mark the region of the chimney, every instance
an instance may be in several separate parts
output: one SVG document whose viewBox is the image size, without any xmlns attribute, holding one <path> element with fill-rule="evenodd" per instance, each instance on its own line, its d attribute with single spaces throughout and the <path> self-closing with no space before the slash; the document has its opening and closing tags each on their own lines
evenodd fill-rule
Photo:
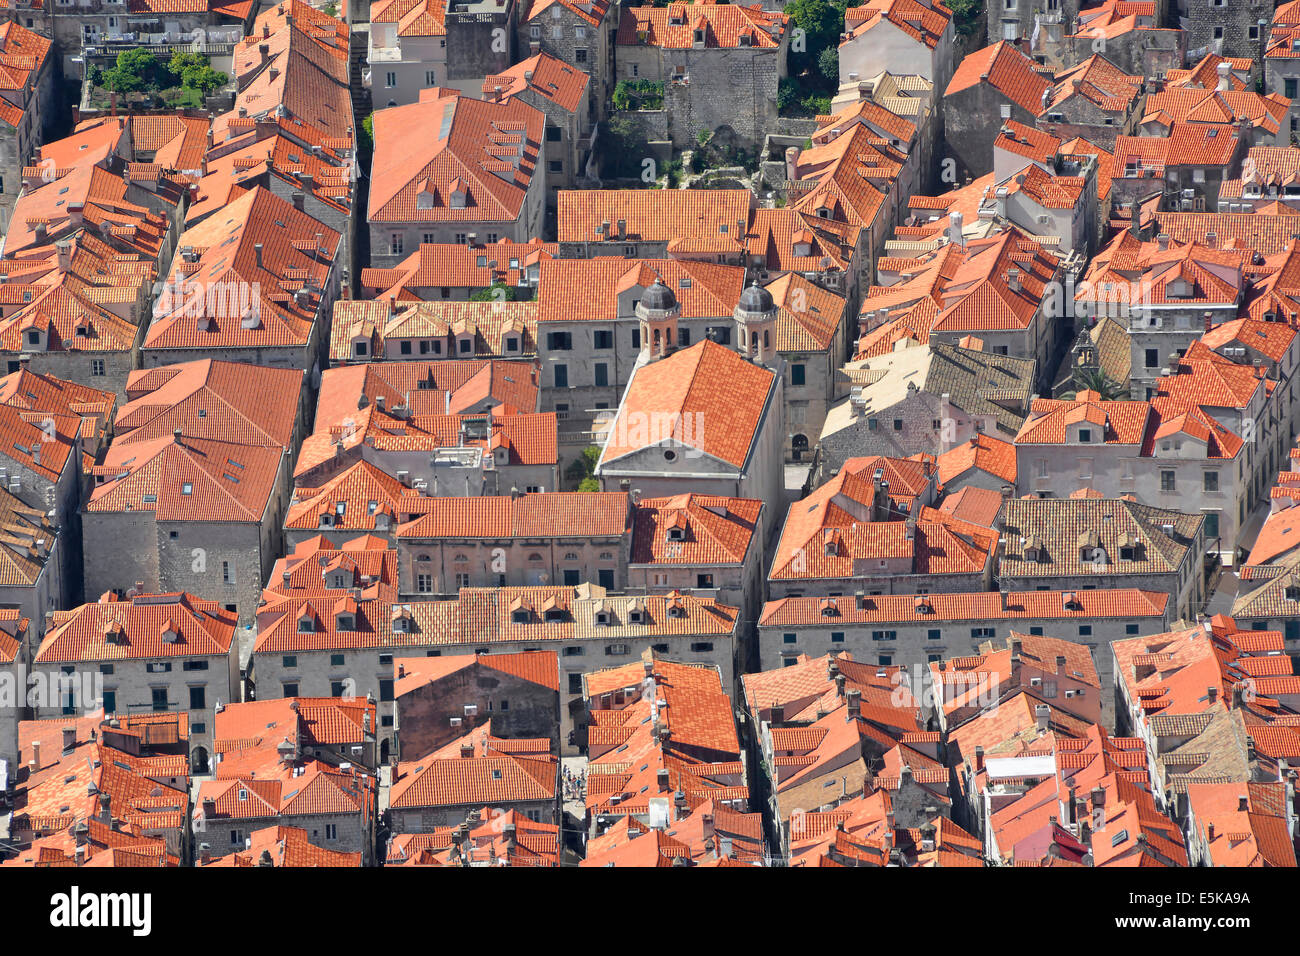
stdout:
<svg viewBox="0 0 1300 956">
<path fill-rule="evenodd" d="M 1066 657 L 1063 655 L 1057 655 L 1056 660 L 1056 672 L 1059 676 L 1064 670 L 1066 665 Z"/>
<path fill-rule="evenodd" d="M 100 820 L 111 827 L 112 816 L 111 813 L 111 798 L 109 793 L 103 791 L 99 792 Z"/>
<path fill-rule="evenodd" d="M 304 211 L 305 196 L 303 192 L 299 191 L 294 191 L 292 194 L 292 202 L 295 209 L 299 211 Z"/>
<path fill-rule="evenodd" d="M 1230 80 L 1231 69 L 1231 64 L 1225 61 L 1218 64 L 1217 69 L 1218 78 L 1216 90 L 1220 92 L 1225 92 L 1230 90 L 1231 85 Z"/>
<path fill-rule="evenodd" d="M 1207 826 L 1207 842 L 1213 842 L 1215 838 L 1215 826 L 1213 822 L 1210 822 Z"/>
<path fill-rule="evenodd" d="M 1010 290 L 1018 293 L 1021 289 L 1020 278 L 1021 274 L 1019 269 L 1014 267 L 1009 269 L 1006 276 L 1007 284 Z"/>
<path fill-rule="evenodd" d="M 474 754 L 474 750 L 473 743 L 462 743 L 460 747 L 460 755 L 462 759 L 466 759 L 473 758 Z"/>
<path fill-rule="evenodd" d="M 261 854 L 258 861 L 258 867 L 273 867 L 274 865 L 269 849 L 264 849 Z"/>
<path fill-rule="evenodd" d="M 657 770 L 656 779 L 659 792 L 665 792 L 671 789 L 670 778 L 670 771 L 666 768 L 661 768 Z"/>
<path fill-rule="evenodd" d="M 1207 688 L 1206 697 L 1207 695 L 1207 700 L 1210 704 L 1214 704 L 1216 702 L 1218 694 L 1218 688 L 1212 686 Z"/>
<path fill-rule="evenodd" d="M 62 748 L 65 755 L 73 751 L 76 745 L 76 731 L 75 726 L 62 727 Z"/>
<path fill-rule="evenodd" d="M 512 855 L 516 852 L 517 844 L 517 831 L 516 824 L 512 823 L 506 823 L 503 827 L 503 835 L 505 843 L 506 856 Z"/>
<path fill-rule="evenodd" d="M 38 770 L 41 766 L 41 745 L 39 740 L 33 740 L 31 751 L 32 753 L 32 762 Z"/>
<path fill-rule="evenodd" d="M 200 843 L 200 863 L 203 865 L 210 863 L 212 858 L 210 844 L 206 843 Z"/>
<path fill-rule="evenodd" d="M 985 766 L 984 753 L 984 747 L 981 745 L 976 745 L 974 754 L 975 760 L 974 768 L 977 773 L 983 771 Z"/>
<path fill-rule="evenodd" d="M 860 716 L 860 707 L 861 691 L 855 688 L 846 691 L 845 697 L 847 708 L 847 719 L 852 719 Z"/>
<path fill-rule="evenodd" d="M 1040 731 L 1045 731 L 1048 729 L 1050 717 L 1050 708 L 1044 704 L 1040 704 L 1035 707 L 1035 711 L 1037 726 Z"/>
<path fill-rule="evenodd" d="M 1249 802 L 1248 797 L 1245 793 L 1239 796 L 1238 808 L 1240 812 L 1249 812 Z"/>
<path fill-rule="evenodd" d="M 1166 251 L 1169 246 L 1170 236 L 1166 233 L 1162 232 L 1156 236 L 1159 250 Z"/>
<path fill-rule="evenodd" d="M 263 268 L 263 244 L 259 242 L 254 244 L 255 260 L 258 268 Z"/>
</svg>

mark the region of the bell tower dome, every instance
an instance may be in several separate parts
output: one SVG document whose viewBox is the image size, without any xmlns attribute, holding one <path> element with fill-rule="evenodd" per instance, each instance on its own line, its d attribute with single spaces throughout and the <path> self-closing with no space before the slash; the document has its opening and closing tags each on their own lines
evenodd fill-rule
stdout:
<svg viewBox="0 0 1300 956">
<path fill-rule="evenodd" d="M 773 296 L 755 280 L 742 291 L 733 314 L 737 325 L 737 346 L 740 353 L 760 364 L 770 364 L 776 357 L 775 337 L 778 312 Z"/>
<path fill-rule="evenodd" d="M 671 288 L 664 284 L 658 276 L 639 301 L 635 310 L 639 323 L 642 352 L 648 352 L 651 360 L 661 358 L 673 352 L 677 345 L 677 325 L 680 314 L 680 306 Z"/>
</svg>

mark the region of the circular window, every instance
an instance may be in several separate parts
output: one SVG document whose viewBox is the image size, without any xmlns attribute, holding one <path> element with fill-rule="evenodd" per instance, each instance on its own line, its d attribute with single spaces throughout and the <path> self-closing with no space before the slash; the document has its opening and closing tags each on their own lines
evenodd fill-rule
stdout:
<svg viewBox="0 0 1300 956">
<path fill-rule="evenodd" d="M 671 450 L 665 450 L 663 454 L 664 459 L 671 462 L 675 460 L 677 456 L 675 451 Z"/>
</svg>

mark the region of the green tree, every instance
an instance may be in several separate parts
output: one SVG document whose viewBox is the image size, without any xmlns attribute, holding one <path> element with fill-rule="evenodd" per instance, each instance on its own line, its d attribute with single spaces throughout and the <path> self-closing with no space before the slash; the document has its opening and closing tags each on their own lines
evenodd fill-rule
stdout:
<svg viewBox="0 0 1300 956">
<path fill-rule="evenodd" d="M 469 300 L 474 302 L 515 301 L 514 290 L 500 281 L 485 289 L 478 290 L 470 295 Z"/>
<path fill-rule="evenodd" d="M 947 5 L 953 12 L 956 32 L 966 36 L 984 29 L 984 0 L 952 0 Z"/>
<path fill-rule="evenodd" d="M 1128 389 L 1112 379 L 1101 369 L 1079 369 L 1074 372 L 1073 381 L 1076 391 L 1067 397 L 1074 397 L 1080 391 L 1092 391 L 1098 393 L 1101 400 L 1110 401 L 1128 398 Z"/>
<path fill-rule="evenodd" d="M 839 0 L 794 0 L 783 9 L 798 29 L 804 30 L 804 47 L 802 51 L 791 50 L 791 56 L 803 65 L 815 64 L 823 49 L 836 46 L 844 25 L 844 14 L 848 4 Z"/>
<path fill-rule="evenodd" d="M 576 484 L 578 492 L 600 491 L 599 482 L 594 476 L 595 467 L 599 461 L 602 450 L 600 446 L 592 445 L 584 448 L 579 458 L 570 464 L 565 470 L 565 476 L 571 483 Z"/>
<path fill-rule="evenodd" d="M 838 47 L 825 47 L 818 56 L 818 69 L 822 76 L 838 85 L 839 71 Z"/>
<path fill-rule="evenodd" d="M 135 48 L 119 53 L 115 66 L 103 72 L 104 87 L 119 93 L 144 91 L 158 86 L 160 68 L 157 60 L 148 50 Z"/>
<path fill-rule="evenodd" d="M 229 80 L 228 74 L 217 71 L 207 65 L 187 67 L 182 75 L 182 86 L 187 89 L 193 90 L 205 96 L 225 86 Z"/>
</svg>

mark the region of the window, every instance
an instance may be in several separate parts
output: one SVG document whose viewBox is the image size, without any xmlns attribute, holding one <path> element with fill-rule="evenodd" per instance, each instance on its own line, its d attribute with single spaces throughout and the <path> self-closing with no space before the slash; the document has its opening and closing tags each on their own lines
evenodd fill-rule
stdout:
<svg viewBox="0 0 1300 956">
<path fill-rule="evenodd" d="M 99 668 L 101 674 L 106 675 L 112 675 L 114 672 L 114 664 L 101 664 Z"/>
<path fill-rule="evenodd" d="M 701 573 L 697 575 L 697 582 L 696 587 L 700 589 L 712 589 L 714 586 L 713 574 Z"/>
<path fill-rule="evenodd" d="M 1079 625 L 1078 632 L 1079 637 L 1088 637 L 1092 635 L 1092 625 Z"/>
<path fill-rule="evenodd" d="M 1082 443 L 1090 443 L 1092 439 L 1090 429 L 1082 428 L 1079 431 L 1079 441 Z"/>
<path fill-rule="evenodd" d="M 1139 625 L 1135 623 L 1129 623 L 1125 625 L 1125 631 L 1126 635 L 1135 635 L 1139 634 Z"/>
<path fill-rule="evenodd" d="M 935 628 L 927 630 L 927 640 L 941 640 L 942 636 L 941 629 Z"/>
<path fill-rule="evenodd" d="M 900 419 L 894 419 L 892 424 L 894 432 L 901 431 L 903 427 L 903 421 Z"/>
<path fill-rule="evenodd" d="M 152 707 L 153 711 L 164 711 L 168 709 L 167 689 L 164 687 L 156 687 L 151 689 Z"/>
<path fill-rule="evenodd" d="M 428 87 L 432 87 L 437 85 L 436 80 L 436 71 L 431 70 L 427 70 L 425 74 L 425 85 Z"/>
<path fill-rule="evenodd" d="M 1144 352 L 1144 367 L 1150 369 L 1159 368 L 1159 350 L 1155 348 L 1147 348 Z"/>
<path fill-rule="evenodd" d="M 574 50 L 575 60 L 575 64 L 585 64 L 588 60 L 588 51 L 583 48 L 577 48 Z"/>
<path fill-rule="evenodd" d="M 783 633 L 783 643 L 788 645 L 797 643 L 797 635 L 794 633 Z"/>
<path fill-rule="evenodd" d="M 563 164 L 562 160 L 552 160 L 548 162 L 548 171 L 554 173 L 563 173 Z"/>
<path fill-rule="evenodd" d="M 344 655 L 340 653 L 331 654 L 330 662 L 331 666 L 344 666 Z"/>
<path fill-rule="evenodd" d="M 403 234 L 394 232 L 390 236 L 390 253 L 393 255 L 403 255 L 404 239 Z"/>
<path fill-rule="evenodd" d="M 1203 486 L 1203 490 L 1208 493 L 1219 492 L 1219 473 L 1216 471 L 1207 471 L 1204 472 L 1203 478 L 1204 482 Z"/>
<path fill-rule="evenodd" d="M 102 696 L 103 706 L 105 714 L 113 714 L 116 710 L 116 699 L 114 690 L 104 690 Z"/>
<path fill-rule="evenodd" d="M 470 587 L 470 574 L 467 572 L 459 572 L 454 575 L 457 589 Z"/>
<path fill-rule="evenodd" d="M 554 379 L 554 387 L 559 388 L 568 388 L 568 383 L 567 366 L 562 364 L 558 364 L 553 367 Z"/>
<path fill-rule="evenodd" d="M 1160 472 L 1161 488 L 1161 492 L 1174 492 L 1176 487 L 1175 474 L 1174 470 L 1163 470 Z"/>
<path fill-rule="evenodd" d="M 975 627 L 971 629 L 971 639 L 995 638 L 995 628 L 991 627 Z"/>
<path fill-rule="evenodd" d="M 802 386 L 806 384 L 806 366 L 803 364 L 795 364 L 791 366 L 791 384 L 795 386 Z"/>
<path fill-rule="evenodd" d="M 380 701 L 391 701 L 395 698 L 393 692 L 394 682 L 393 678 L 381 678 L 379 681 Z"/>
<path fill-rule="evenodd" d="M 614 348 L 614 341 L 613 332 L 609 330 L 598 330 L 593 333 L 593 345 L 596 350 L 608 350 Z"/>
<path fill-rule="evenodd" d="M 691 652 L 704 653 L 713 652 L 714 646 L 712 642 L 704 641 L 702 642 L 695 642 L 691 643 L 690 648 Z"/>
<path fill-rule="evenodd" d="M 199 685 L 189 687 L 190 702 L 189 705 L 190 709 L 203 709 L 206 705 L 205 685 Z"/>
<path fill-rule="evenodd" d="M 232 585 L 236 583 L 234 566 L 230 561 L 222 561 L 222 579 L 224 584 L 228 585 Z"/>
<path fill-rule="evenodd" d="M 568 676 L 568 689 L 570 694 L 577 694 L 582 692 L 582 673 L 570 673 Z"/>
<path fill-rule="evenodd" d="M 891 641 L 896 640 L 897 636 L 896 630 L 874 630 L 872 633 L 872 641 Z"/>
<path fill-rule="evenodd" d="M 297 664 L 295 655 L 286 655 L 282 657 L 282 666 L 285 668 L 296 668 Z"/>
<path fill-rule="evenodd" d="M 559 126 L 546 126 L 546 141 L 551 142 L 560 142 L 562 138 L 562 130 Z"/>
<path fill-rule="evenodd" d="M 337 680 L 335 681 L 331 681 L 330 686 L 331 688 L 330 693 L 332 697 L 339 698 L 343 697 L 345 692 L 345 682 L 341 680 Z"/>
<path fill-rule="evenodd" d="M 831 643 L 844 643 L 845 639 L 845 632 L 831 632 Z"/>
<path fill-rule="evenodd" d="M 337 840 L 337 824 L 331 824 L 325 824 L 325 838 L 332 841 Z"/>
<path fill-rule="evenodd" d="M 1296 99 L 1300 90 L 1298 90 L 1299 83 L 1296 78 L 1284 78 L 1284 96 L 1290 99 Z"/>
<path fill-rule="evenodd" d="M 295 682 L 284 682 L 282 685 L 282 696 L 287 698 L 298 696 L 299 690 L 299 685 Z"/>
<path fill-rule="evenodd" d="M 105 374 L 105 365 L 104 360 L 98 359 L 91 360 L 91 375 L 97 377 L 103 377 Z"/>
<path fill-rule="evenodd" d="M 547 335 L 547 349 L 553 351 L 565 351 L 572 350 L 572 335 L 568 332 L 549 332 Z"/>
<path fill-rule="evenodd" d="M 603 362 L 594 364 L 594 385 L 598 387 L 607 387 L 609 383 L 608 364 Z"/>
<path fill-rule="evenodd" d="M 1207 539 L 1213 539 L 1219 537 L 1219 514 L 1215 512 L 1204 512 L 1205 521 L 1204 532 Z"/>
<path fill-rule="evenodd" d="M 208 670 L 209 664 L 208 660 L 192 660 L 183 662 L 183 671 L 204 671 Z"/>
</svg>

